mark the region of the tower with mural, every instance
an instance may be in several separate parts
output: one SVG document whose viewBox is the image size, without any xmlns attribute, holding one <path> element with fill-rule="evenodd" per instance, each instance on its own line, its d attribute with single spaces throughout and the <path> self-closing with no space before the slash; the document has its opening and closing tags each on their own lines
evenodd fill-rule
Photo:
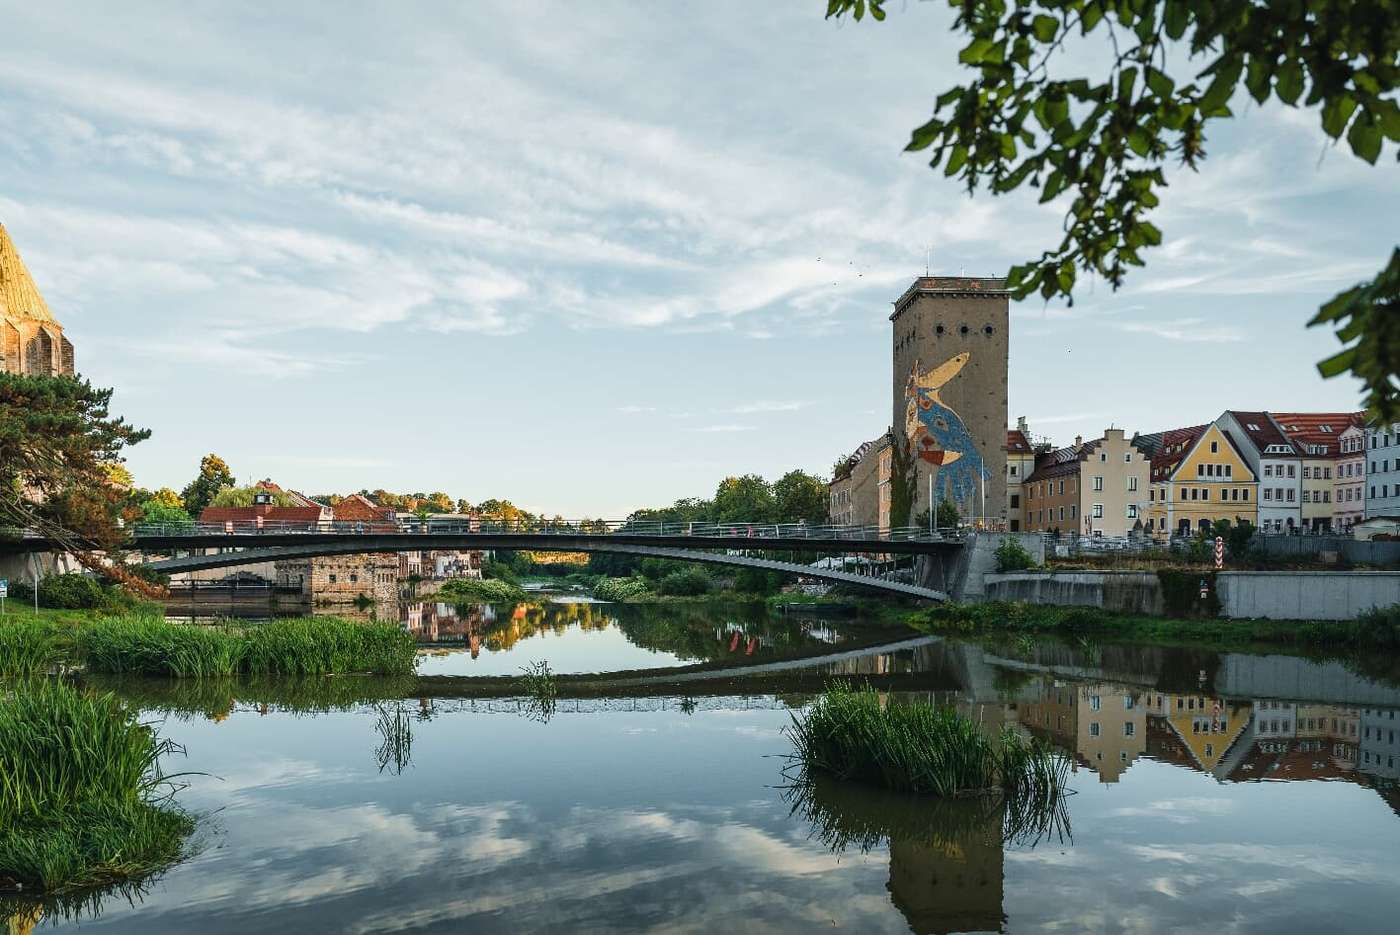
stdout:
<svg viewBox="0 0 1400 935">
<path fill-rule="evenodd" d="M 0 225 L 0 372 L 36 375 L 74 375 L 74 349 L 43 299 L 3 225 Z"/>
<path fill-rule="evenodd" d="M 897 301 L 891 314 L 893 349 L 893 422 L 895 438 L 903 443 L 911 503 L 910 519 L 930 507 L 930 487 L 935 503 L 947 498 L 956 504 L 964 521 L 1003 525 L 1007 517 L 1005 496 L 1009 307 L 1009 296 L 1004 279 L 963 277 L 918 277 Z"/>
</svg>

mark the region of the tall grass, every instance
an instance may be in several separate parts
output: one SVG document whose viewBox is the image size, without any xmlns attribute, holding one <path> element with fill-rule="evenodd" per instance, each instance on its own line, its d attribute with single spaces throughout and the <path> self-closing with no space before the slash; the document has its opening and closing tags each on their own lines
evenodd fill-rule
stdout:
<svg viewBox="0 0 1400 935">
<path fill-rule="evenodd" d="M 1068 762 L 1037 742 L 1029 742 L 1008 728 L 992 739 L 984 735 L 974 722 L 952 710 L 920 702 L 883 706 L 875 692 L 836 686 L 828 689 L 808 711 L 794 713 L 789 733 L 795 745 L 795 758 L 809 774 L 825 774 L 840 780 L 851 780 L 895 790 L 955 798 L 999 793 L 1009 801 L 1041 802 L 1059 797 L 1067 782 Z"/>
<path fill-rule="evenodd" d="M 180 856 L 194 820 L 169 804 L 172 780 L 161 772 L 160 758 L 181 749 L 138 721 L 134 711 L 114 695 L 82 692 L 63 682 L 45 681 L 28 685 L 0 700 L 0 875 L 47 891 L 96 884 L 149 873 Z"/>
<path fill-rule="evenodd" d="M 81 627 L 77 636 L 77 652 L 89 671 L 107 674 L 163 675 L 184 678 L 208 678 L 234 675 L 309 676 L 355 673 L 398 675 L 414 672 L 417 647 L 411 635 L 390 623 L 362 623 L 329 617 L 291 618 L 240 628 L 225 626 L 195 626 L 173 623 L 158 617 L 111 617 Z"/>
<path fill-rule="evenodd" d="M 556 681 L 547 661 L 534 661 L 521 669 L 521 684 L 527 696 L 526 714 L 532 719 L 547 723 L 555 711 L 558 693 Z"/>
<path fill-rule="evenodd" d="M 13 618 L 0 618 L 0 675 L 26 677 L 46 674 L 61 659 L 62 651 L 58 628 L 49 622 L 35 617 Z"/>
</svg>

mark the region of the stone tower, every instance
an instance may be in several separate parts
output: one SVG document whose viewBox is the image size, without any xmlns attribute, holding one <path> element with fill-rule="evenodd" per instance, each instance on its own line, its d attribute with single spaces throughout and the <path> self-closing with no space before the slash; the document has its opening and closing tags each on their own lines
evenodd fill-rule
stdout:
<svg viewBox="0 0 1400 935">
<path fill-rule="evenodd" d="M 4 227 L 0 224 L 0 372 L 40 375 L 74 375 L 74 348 L 63 333 L 63 328 L 52 315 Z"/>
<path fill-rule="evenodd" d="M 1006 451 L 1009 297 L 1003 278 L 918 277 L 895 303 L 891 316 L 893 348 L 893 424 L 895 437 L 904 443 L 914 466 L 913 517 L 929 507 L 930 475 L 935 500 L 950 499 L 958 505 L 964 523 L 983 519 L 996 526 L 1006 521 Z"/>
</svg>

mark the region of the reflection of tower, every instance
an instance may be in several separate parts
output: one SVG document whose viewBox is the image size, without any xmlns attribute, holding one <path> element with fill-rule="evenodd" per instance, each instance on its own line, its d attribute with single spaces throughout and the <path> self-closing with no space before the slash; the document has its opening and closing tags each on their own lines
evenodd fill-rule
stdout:
<svg viewBox="0 0 1400 935">
<path fill-rule="evenodd" d="M 890 845 L 890 876 L 888 886 L 893 902 L 905 917 L 912 931 L 918 935 L 973 931 L 1002 931 L 1006 918 L 1003 912 L 1003 849 L 1000 837 L 1002 811 L 995 809 L 990 812 L 984 825 L 957 837 L 956 841 L 922 844 L 907 840 L 893 840 Z"/>
</svg>

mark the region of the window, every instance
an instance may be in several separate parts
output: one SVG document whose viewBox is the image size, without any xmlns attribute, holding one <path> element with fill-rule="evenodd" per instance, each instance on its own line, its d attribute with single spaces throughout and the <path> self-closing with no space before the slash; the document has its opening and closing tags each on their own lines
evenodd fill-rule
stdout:
<svg viewBox="0 0 1400 935">
<path fill-rule="evenodd" d="M 1273 465 L 1266 463 L 1263 470 L 1263 476 L 1268 477 L 1273 477 Z"/>
<path fill-rule="evenodd" d="M 1104 480 L 1102 476 L 1093 476 L 1093 489 L 1096 491 L 1102 491 L 1104 488 Z"/>
<path fill-rule="evenodd" d="M 1326 503 L 1331 503 L 1330 491 L 1325 490 L 1322 492 L 1323 502 Z"/>
<path fill-rule="evenodd" d="M 1294 495 L 1295 491 L 1290 487 L 1287 491 L 1287 499 L 1289 502 L 1293 502 L 1295 498 Z"/>
<path fill-rule="evenodd" d="M 1127 483 L 1127 491 L 1134 492 L 1138 490 L 1138 478 L 1134 476 L 1135 477 L 1129 477 Z"/>
<path fill-rule="evenodd" d="M 1325 466 L 1323 469 L 1323 473 L 1324 479 L 1332 479 L 1332 470 L 1330 466 Z"/>
<path fill-rule="evenodd" d="M 1125 737 L 1131 737 L 1135 736 L 1135 724 L 1132 722 L 1125 722 L 1123 728 L 1123 733 Z"/>
<path fill-rule="evenodd" d="M 1124 457 L 1125 463 L 1131 463 L 1132 459 L 1132 455 L 1131 452 L 1127 452 Z"/>
<path fill-rule="evenodd" d="M 1263 499 L 1266 501 L 1272 500 L 1272 495 L 1273 491 L 1272 488 L 1267 488 L 1267 486 L 1264 490 L 1264 495 Z"/>
<path fill-rule="evenodd" d="M 1126 514 L 1128 519 L 1138 519 L 1138 508 L 1136 504 L 1128 504 Z"/>
<path fill-rule="evenodd" d="M 1249 491 L 1247 487 L 1241 491 L 1241 498 L 1244 502 L 1249 500 Z"/>
<path fill-rule="evenodd" d="M 1106 462 L 1107 458 L 1107 453 L 1101 450 L 1100 455 L 1100 462 Z"/>
<path fill-rule="evenodd" d="M 1132 695 L 1123 695 L 1124 710 L 1132 710 L 1135 706 L 1135 701 Z"/>
<path fill-rule="evenodd" d="M 1211 453 L 1218 453 L 1218 441 L 1212 441 L 1210 445 L 1210 449 Z"/>
<path fill-rule="evenodd" d="M 1064 522 L 1065 516 L 1065 509 L 1062 505 L 1059 509 L 1059 520 Z"/>
<path fill-rule="evenodd" d="M 1065 482 L 1060 479 L 1058 487 L 1059 487 L 1058 492 L 1062 496 L 1065 492 Z"/>
<path fill-rule="evenodd" d="M 1089 725 L 1089 736 L 1094 737 L 1100 737 L 1100 724 L 1097 722 L 1091 722 Z"/>
<path fill-rule="evenodd" d="M 355 584 L 358 580 L 358 575 L 353 573 L 350 576 L 350 582 Z"/>
<path fill-rule="evenodd" d="M 1287 477 L 1295 477 L 1295 465 L 1289 464 L 1287 467 Z"/>
<path fill-rule="evenodd" d="M 1020 507 L 1020 496 L 1016 494 L 1012 494 L 1010 497 L 1010 508 L 1015 509 Z"/>
<path fill-rule="evenodd" d="M 1070 505 L 1070 519 L 1077 519 L 1077 505 Z"/>
<path fill-rule="evenodd" d="M 1198 478 L 1205 475 L 1205 465 L 1198 463 L 1197 468 L 1196 475 Z"/>
<path fill-rule="evenodd" d="M 1101 519 L 1104 515 L 1104 505 L 1101 503 L 1094 503 L 1092 509 L 1092 517 L 1096 519 Z"/>
<path fill-rule="evenodd" d="M 1091 710 L 1096 711 L 1101 710 L 1101 695 L 1091 695 L 1089 698 L 1089 705 Z"/>
<path fill-rule="evenodd" d="M 338 577 L 334 574 L 329 574 L 329 583 L 336 583 Z"/>
<path fill-rule="evenodd" d="M 1017 476 L 1017 465 L 1013 464 L 1008 465 L 1009 475 L 1013 477 Z"/>
<path fill-rule="evenodd" d="M 1310 479 L 1311 468 L 1308 466 L 1304 466 L 1302 470 L 1302 475 L 1303 479 Z"/>
</svg>

